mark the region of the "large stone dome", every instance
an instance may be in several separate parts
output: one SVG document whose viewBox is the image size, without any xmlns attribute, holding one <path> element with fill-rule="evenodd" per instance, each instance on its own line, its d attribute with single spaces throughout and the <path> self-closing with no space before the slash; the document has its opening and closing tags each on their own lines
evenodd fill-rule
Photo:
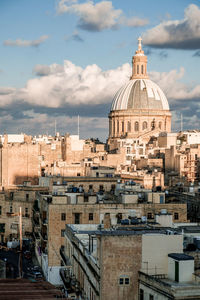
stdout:
<svg viewBox="0 0 200 300">
<path fill-rule="evenodd" d="M 147 72 L 147 57 L 142 49 L 141 38 L 139 38 L 138 47 L 132 59 L 132 74 L 128 83 L 121 87 L 114 97 L 109 115 L 109 137 L 108 142 L 111 149 L 115 149 L 118 143 L 119 139 L 139 139 L 148 141 L 152 136 L 156 136 L 161 132 L 171 132 L 171 114 L 167 99 L 160 87 L 149 79 Z"/>
<path fill-rule="evenodd" d="M 148 79 L 133 79 L 119 89 L 114 98 L 111 107 L 111 111 L 120 110 L 127 110 L 132 109 L 141 110 L 169 110 L 169 107 L 167 99 L 160 87 L 152 81 Z"/>
</svg>

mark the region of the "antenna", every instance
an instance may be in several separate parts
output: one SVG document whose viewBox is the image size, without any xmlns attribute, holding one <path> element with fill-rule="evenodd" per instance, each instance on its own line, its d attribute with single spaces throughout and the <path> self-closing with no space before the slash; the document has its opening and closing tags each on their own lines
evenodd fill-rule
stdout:
<svg viewBox="0 0 200 300">
<path fill-rule="evenodd" d="M 80 134 L 79 129 L 79 114 L 78 117 L 78 138 L 79 136 L 79 132 Z"/>
<path fill-rule="evenodd" d="M 57 127 L 56 118 L 55 120 L 55 137 L 56 135 L 57 131 Z"/>
<path fill-rule="evenodd" d="M 181 115 L 181 133 L 183 130 L 183 121 L 182 112 Z"/>
</svg>

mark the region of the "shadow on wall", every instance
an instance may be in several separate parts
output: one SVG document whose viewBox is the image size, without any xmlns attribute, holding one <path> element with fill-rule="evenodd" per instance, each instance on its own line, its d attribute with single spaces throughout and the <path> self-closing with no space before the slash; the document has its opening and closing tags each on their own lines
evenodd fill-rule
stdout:
<svg viewBox="0 0 200 300">
<path fill-rule="evenodd" d="M 23 185 L 27 186 L 34 185 L 38 185 L 39 183 L 39 177 L 37 176 L 21 176 L 15 175 L 14 179 L 14 183 L 12 184 L 19 185 Z"/>
</svg>

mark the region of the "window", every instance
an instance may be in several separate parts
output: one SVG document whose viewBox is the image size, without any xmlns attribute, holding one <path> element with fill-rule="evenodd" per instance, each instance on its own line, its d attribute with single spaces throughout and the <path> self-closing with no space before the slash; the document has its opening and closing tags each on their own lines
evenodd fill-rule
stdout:
<svg viewBox="0 0 200 300">
<path fill-rule="evenodd" d="M 14 212 L 13 211 L 13 207 L 11 205 L 10 207 L 10 213 Z"/>
<path fill-rule="evenodd" d="M 30 200 L 29 199 L 29 194 L 26 194 L 26 201 Z"/>
<path fill-rule="evenodd" d="M 131 123 L 132 122 L 128 121 L 127 126 L 127 131 L 130 132 L 131 130 Z"/>
<path fill-rule="evenodd" d="M 65 229 L 61 229 L 61 237 L 64 237 L 65 231 Z"/>
<path fill-rule="evenodd" d="M 144 291 L 145 290 L 141 289 L 139 291 L 139 300 L 144 300 Z"/>
<path fill-rule="evenodd" d="M 89 190 L 93 190 L 93 185 L 90 184 L 89 186 Z"/>
<path fill-rule="evenodd" d="M 129 277 L 128 277 L 124 275 L 122 275 L 121 277 L 120 275 L 119 281 L 119 285 L 129 285 L 130 281 Z"/>
<path fill-rule="evenodd" d="M 119 133 L 119 121 L 117 121 L 117 133 Z"/>
<path fill-rule="evenodd" d="M 28 210 L 27 206 L 25 209 L 25 217 L 29 217 Z"/>
<path fill-rule="evenodd" d="M 151 293 L 149 296 L 149 300 L 154 300 L 154 297 Z"/>
<path fill-rule="evenodd" d="M 122 121 L 122 132 L 124 132 L 124 121 Z"/>
<path fill-rule="evenodd" d="M 115 184 L 112 184 L 111 186 L 111 190 L 115 190 Z"/>
<path fill-rule="evenodd" d="M 113 134 L 115 134 L 115 121 L 113 121 Z"/>
<path fill-rule="evenodd" d="M 147 129 L 147 123 L 148 122 L 144 121 L 142 127 L 143 130 Z"/>
<path fill-rule="evenodd" d="M 179 215 L 176 211 L 174 214 L 174 220 L 178 220 L 179 219 Z"/>
<path fill-rule="evenodd" d="M 14 193 L 12 192 L 10 192 L 10 199 L 13 200 Z"/>
<path fill-rule="evenodd" d="M 100 191 L 104 191 L 104 186 L 103 185 L 99 185 L 99 189 Z"/>
<path fill-rule="evenodd" d="M 135 122 L 135 131 L 139 131 L 139 122 Z"/>
<path fill-rule="evenodd" d="M 125 285 L 129 285 L 129 278 L 125 278 Z"/>
<path fill-rule="evenodd" d="M 89 213 L 89 221 L 92 221 L 93 219 L 93 213 Z"/>
<path fill-rule="evenodd" d="M 139 65 L 137 65 L 137 74 L 139 74 Z"/>
<path fill-rule="evenodd" d="M 61 213 L 61 220 L 64 221 L 66 220 L 66 213 Z"/>
<path fill-rule="evenodd" d="M 151 123 L 151 130 L 154 130 L 155 128 L 155 124 L 156 126 L 155 121 L 155 119 L 153 119 L 153 121 Z"/>
<path fill-rule="evenodd" d="M 142 64 L 141 68 L 141 72 L 143 75 L 144 71 L 144 66 Z"/>
<path fill-rule="evenodd" d="M 127 147 L 127 154 L 130 154 L 131 152 L 131 148 L 129 147 Z"/>
<path fill-rule="evenodd" d="M 158 124 L 160 130 L 161 128 L 162 130 L 162 122 L 159 122 L 159 126 Z"/>
<path fill-rule="evenodd" d="M 74 216 L 74 224 L 80 224 L 80 213 L 75 213 Z"/>
<path fill-rule="evenodd" d="M 153 215 L 150 211 L 148 214 L 147 212 L 147 219 L 153 219 Z"/>
</svg>

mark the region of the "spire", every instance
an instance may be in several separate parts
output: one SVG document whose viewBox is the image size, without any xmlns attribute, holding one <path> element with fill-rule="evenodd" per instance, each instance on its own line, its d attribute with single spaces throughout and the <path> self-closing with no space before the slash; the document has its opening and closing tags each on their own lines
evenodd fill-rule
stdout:
<svg viewBox="0 0 200 300">
<path fill-rule="evenodd" d="M 135 54 L 132 59 L 132 75 L 130 79 L 146 79 L 148 78 L 147 71 L 147 56 L 144 55 L 144 51 L 142 49 L 142 39 L 140 36 L 138 39 L 138 48 L 135 53 Z"/>
</svg>

